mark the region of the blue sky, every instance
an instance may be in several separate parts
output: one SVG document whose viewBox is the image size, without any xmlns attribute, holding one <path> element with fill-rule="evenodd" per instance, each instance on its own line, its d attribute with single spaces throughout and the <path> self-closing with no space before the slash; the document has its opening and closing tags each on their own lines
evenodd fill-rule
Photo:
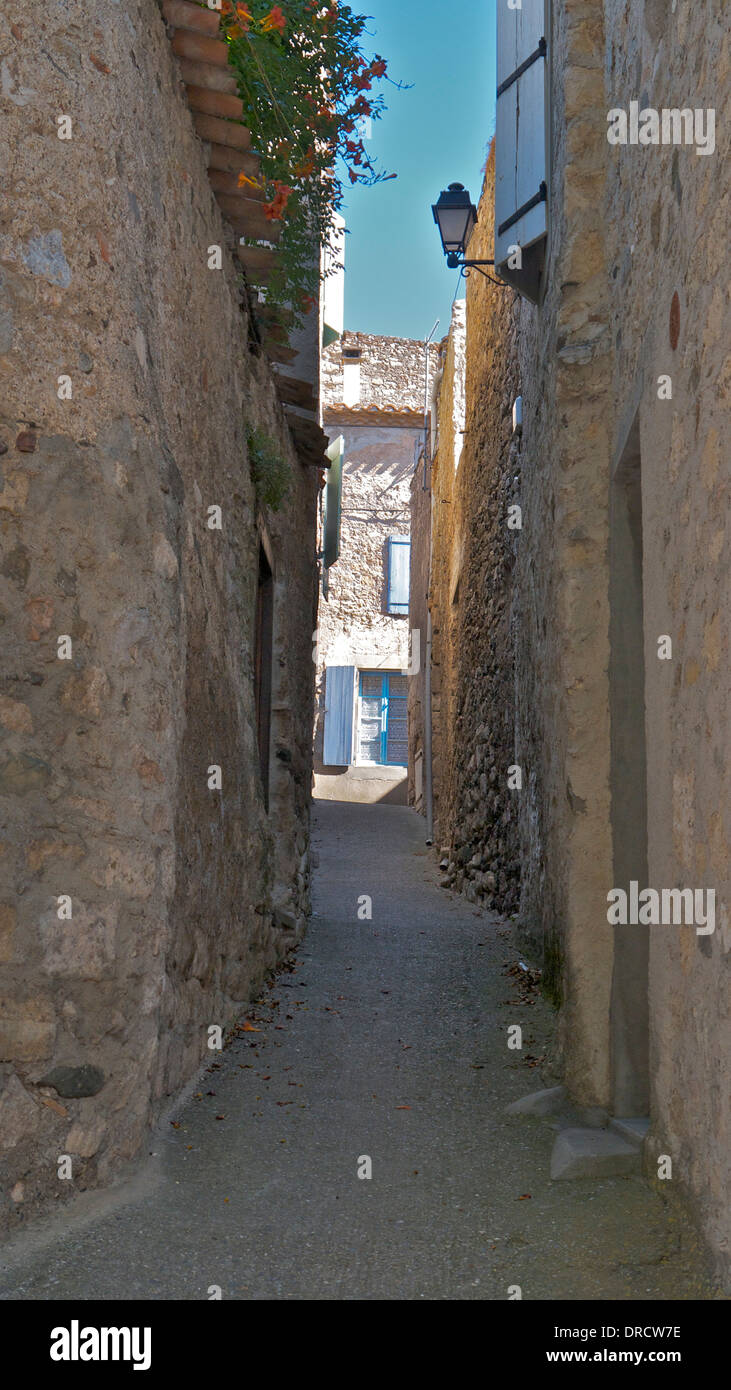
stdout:
<svg viewBox="0 0 731 1390">
<path fill-rule="evenodd" d="M 363 36 L 365 52 L 377 51 L 388 60 L 390 77 L 414 85 L 401 93 L 388 83 L 378 84 L 389 106 L 381 121 L 373 121 L 369 153 L 398 178 L 374 187 L 349 189 L 343 211 L 347 223 L 345 325 L 348 330 L 424 339 L 438 316 L 438 337 L 447 332 L 459 272 L 447 270 L 430 208 L 442 188 L 452 181 L 464 182 L 477 202 L 488 142 L 494 130 L 495 83 L 495 0 L 361 0 L 349 0 L 352 9 L 374 16 L 368 27 L 374 37 Z"/>
</svg>

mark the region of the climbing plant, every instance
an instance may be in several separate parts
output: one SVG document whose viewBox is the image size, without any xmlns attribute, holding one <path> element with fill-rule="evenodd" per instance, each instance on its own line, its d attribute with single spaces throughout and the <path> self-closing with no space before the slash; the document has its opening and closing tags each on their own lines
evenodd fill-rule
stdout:
<svg viewBox="0 0 731 1390">
<path fill-rule="evenodd" d="M 268 301 L 290 307 L 298 318 L 317 302 L 320 274 L 318 247 L 330 244 L 334 214 L 342 205 L 348 184 L 374 184 L 396 176 L 377 169 L 366 150 L 363 122 L 381 117 L 386 103 L 374 86 L 387 79 L 387 61 L 379 54 L 367 58 L 362 46 L 367 20 L 343 3 L 322 4 L 320 0 L 283 0 L 282 5 L 271 5 L 268 0 L 221 0 L 221 25 L 243 107 L 243 119 L 252 134 L 252 147 L 259 156 L 261 173 L 257 180 L 241 174 L 240 186 L 251 185 L 263 193 L 265 218 L 282 226 L 276 264 L 268 285 Z"/>
<path fill-rule="evenodd" d="M 251 473 L 258 501 L 273 511 L 278 511 L 288 491 L 291 481 L 291 468 L 274 439 L 259 427 L 248 427 L 247 432 L 247 441 Z"/>
</svg>

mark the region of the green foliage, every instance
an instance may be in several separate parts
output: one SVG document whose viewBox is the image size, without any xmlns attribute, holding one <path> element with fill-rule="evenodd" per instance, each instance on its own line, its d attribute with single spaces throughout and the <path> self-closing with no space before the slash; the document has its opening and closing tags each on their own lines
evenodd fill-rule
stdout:
<svg viewBox="0 0 731 1390">
<path fill-rule="evenodd" d="M 282 224 L 276 264 L 268 285 L 268 302 L 292 308 L 298 321 L 317 300 L 320 278 L 320 248 L 330 243 L 334 213 L 341 207 L 344 195 L 343 182 L 372 184 L 394 176 L 376 170 L 366 151 L 361 132 L 364 118 L 379 119 L 384 109 L 383 97 L 372 93 L 373 84 L 386 78 L 386 61 L 379 55 L 367 60 L 360 45 L 367 21 L 344 4 L 305 0 L 285 0 L 273 7 L 268 0 L 247 0 L 247 4 L 223 0 L 222 26 L 244 111 L 243 120 L 252 135 L 252 147 L 260 159 L 261 181 L 253 186 L 264 195 L 264 213 L 273 225 Z"/>
<path fill-rule="evenodd" d="M 249 427 L 247 431 L 247 441 L 251 474 L 259 503 L 274 512 L 278 511 L 288 491 L 292 481 L 291 468 L 274 439 L 259 427 Z"/>
</svg>

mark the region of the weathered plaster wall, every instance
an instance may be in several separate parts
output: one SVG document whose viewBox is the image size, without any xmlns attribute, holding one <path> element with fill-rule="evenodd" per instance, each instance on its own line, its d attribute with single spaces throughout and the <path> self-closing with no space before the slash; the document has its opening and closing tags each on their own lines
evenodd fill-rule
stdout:
<svg viewBox="0 0 731 1390">
<path fill-rule="evenodd" d="M 308 899 L 307 820 L 311 759 L 315 480 L 294 458 L 267 365 L 250 354 L 231 257 L 156 3 L 69 3 L 39 9 L 28 0 L 10 0 L 0 19 L 3 208 L 0 226 L 0 619 L 4 627 L 1 693 L 0 1115 L 3 1225 L 40 1204 L 106 1180 L 120 1161 L 136 1153 L 151 1119 L 205 1058 L 209 1024 L 225 1025 L 302 928 Z M 258 768 L 253 695 L 253 637 L 259 538 L 245 443 L 246 422 L 258 423 L 279 440 L 292 469 L 292 489 L 280 515 L 261 518 L 275 569 L 274 713 L 270 816 L 265 814 Z M 58 1181 L 57 1158 L 65 1152 L 74 1160 L 71 1182 Z M 71 1085 L 43 1086 L 59 1066 L 72 1068 Z M 208 270 L 207 247 L 224 246 L 223 270 Z M 292 929 L 272 913 L 272 897 L 290 905 Z M 58 139 L 57 115 L 72 119 L 72 140 Z M 222 770 L 223 791 L 208 790 L 208 768 Z M 72 899 L 72 920 L 58 918 L 59 895 Z M 210 506 L 222 508 L 222 530 L 207 527 Z M 71 660 L 58 659 L 60 635 L 72 638 Z M 71 378 L 72 399 L 57 395 L 60 376 Z"/>
</svg>

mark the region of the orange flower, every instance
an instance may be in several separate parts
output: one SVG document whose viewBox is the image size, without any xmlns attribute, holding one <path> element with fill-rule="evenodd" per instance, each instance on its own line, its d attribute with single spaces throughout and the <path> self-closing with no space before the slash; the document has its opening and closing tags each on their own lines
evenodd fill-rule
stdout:
<svg viewBox="0 0 731 1390">
<path fill-rule="evenodd" d="M 236 13 L 241 25 L 243 32 L 248 32 L 250 26 L 253 21 L 253 16 L 245 3 L 236 3 Z"/>
<path fill-rule="evenodd" d="M 265 204 L 263 210 L 267 220 L 281 220 L 285 210 L 289 198 L 292 191 L 290 187 L 276 181 L 274 186 L 276 191 L 274 197 L 269 203 Z"/>
<path fill-rule="evenodd" d="M 241 187 L 248 185 L 255 189 L 261 189 L 264 185 L 262 179 L 255 179 L 248 176 L 243 172 L 238 175 L 238 186 Z"/>
<path fill-rule="evenodd" d="M 262 32 L 270 32 L 277 29 L 283 35 L 287 22 L 286 18 L 279 5 L 275 5 L 266 17 L 262 18 L 261 25 Z"/>
<path fill-rule="evenodd" d="M 299 177 L 307 178 L 314 172 L 315 165 L 314 158 L 314 151 L 311 146 L 306 155 L 303 159 L 293 166 L 293 172 Z"/>
</svg>

